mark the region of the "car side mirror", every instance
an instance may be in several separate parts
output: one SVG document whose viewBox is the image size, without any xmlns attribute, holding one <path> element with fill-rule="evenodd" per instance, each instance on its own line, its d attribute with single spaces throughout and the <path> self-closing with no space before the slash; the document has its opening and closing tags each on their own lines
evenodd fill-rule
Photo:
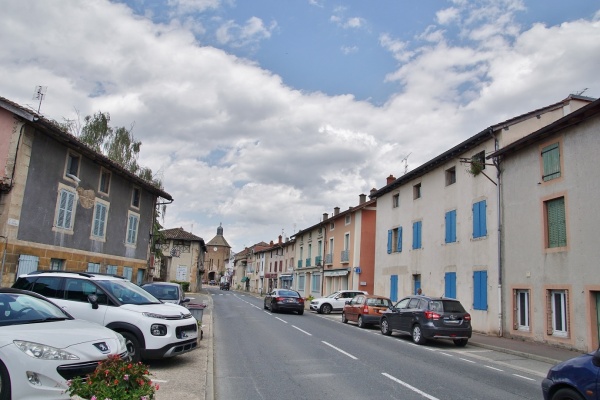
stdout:
<svg viewBox="0 0 600 400">
<path fill-rule="evenodd" d="M 91 304 L 92 305 L 92 309 L 97 309 L 99 308 L 98 303 L 98 296 L 95 294 L 89 294 L 88 296 L 88 300 Z"/>
<path fill-rule="evenodd" d="M 191 299 L 187 297 L 183 299 L 182 302 L 183 303 L 187 303 L 191 301 Z"/>
<path fill-rule="evenodd" d="M 346 301 L 345 304 L 348 305 L 352 302 L 350 301 Z"/>
</svg>

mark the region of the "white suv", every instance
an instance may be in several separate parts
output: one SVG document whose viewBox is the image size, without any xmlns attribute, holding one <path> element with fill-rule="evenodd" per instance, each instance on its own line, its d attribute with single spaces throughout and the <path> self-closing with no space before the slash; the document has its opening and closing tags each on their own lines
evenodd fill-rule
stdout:
<svg viewBox="0 0 600 400">
<path fill-rule="evenodd" d="M 49 298 L 77 319 L 82 319 L 100 324 L 120 333 L 125 337 L 128 350 L 133 361 L 170 357 L 191 351 L 197 348 L 198 326 L 197 321 L 186 308 L 175 304 L 163 303 L 146 291 L 123 277 L 84 272 L 50 271 L 36 271 L 20 276 L 12 287 L 36 292 Z"/>
<path fill-rule="evenodd" d="M 333 310 L 339 311 L 343 310 L 346 301 L 349 301 L 357 295 L 368 294 L 366 291 L 350 290 L 341 290 L 333 293 L 328 296 L 314 299 L 310 303 L 310 309 L 319 313 L 329 314 Z"/>
</svg>

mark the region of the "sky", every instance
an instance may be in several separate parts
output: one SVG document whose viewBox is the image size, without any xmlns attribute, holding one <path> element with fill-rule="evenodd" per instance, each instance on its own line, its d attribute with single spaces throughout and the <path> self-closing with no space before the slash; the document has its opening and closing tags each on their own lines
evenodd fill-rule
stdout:
<svg viewBox="0 0 600 400">
<path fill-rule="evenodd" d="M 597 99 L 600 94 L 600 3 L 596 0 L 423 0 L 89 0 L 6 0 L 0 14 L 0 96 L 33 109 L 56 121 L 73 120 L 100 111 L 110 113 L 112 126 L 126 126 L 142 144 L 139 163 L 151 169 L 175 201 L 167 207 L 162 223 L 165 228 L 181 227 L 209 242 L 222 224 L 225 238 L 236 253 L 260 241 L 275 241 L 318 223 L 337 206 L 343 211 L 359 204 L 359 195 L 385 186 L 388 175 L 399 177 L 487 127 L 578 93 Z M 34 95 L 38 84 L 47 88 L 41 105 Z"/>
</svg>

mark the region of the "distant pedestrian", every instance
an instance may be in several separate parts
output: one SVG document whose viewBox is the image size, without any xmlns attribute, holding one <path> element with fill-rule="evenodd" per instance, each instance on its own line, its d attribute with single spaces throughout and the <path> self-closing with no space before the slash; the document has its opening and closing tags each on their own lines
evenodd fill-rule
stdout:
<svg viewBox="0 0 600 400">
<path fill-rule="evenodd" d="M 424 295 L 424 293 L 423 293 L 421 288 L 418 288 L 417 291 L 417 295 L 425 296 Z"/>
</svg>

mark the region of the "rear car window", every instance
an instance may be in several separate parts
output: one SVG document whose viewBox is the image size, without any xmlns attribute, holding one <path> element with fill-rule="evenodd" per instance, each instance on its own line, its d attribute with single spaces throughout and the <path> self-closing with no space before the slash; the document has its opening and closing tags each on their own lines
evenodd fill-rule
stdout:
<svg viewBox="0 0 600 400">
<path fill-rule="evenodd" d="M 293 297 L 299 297 L 298 293 L 294 291 L 289 291 L 283 290 L 278 292 L 280 296 Z"/>
<path fill-rule="evenodd" d="M 444 300 L 438 301 L 432 301 L 430 306 L 432 311 L 444 312 L 455 313 L 464 313 L 466 312 L 464 308 L 459 301 Z"/>
<path fill-rule="evenodd" d="M 381 307 L 390 307 L 392 302 L 388 299 L 376 298 L 370 298 L 368 299 L 367 300 L 367 304 L 368 306 Z"/>
</svg>

